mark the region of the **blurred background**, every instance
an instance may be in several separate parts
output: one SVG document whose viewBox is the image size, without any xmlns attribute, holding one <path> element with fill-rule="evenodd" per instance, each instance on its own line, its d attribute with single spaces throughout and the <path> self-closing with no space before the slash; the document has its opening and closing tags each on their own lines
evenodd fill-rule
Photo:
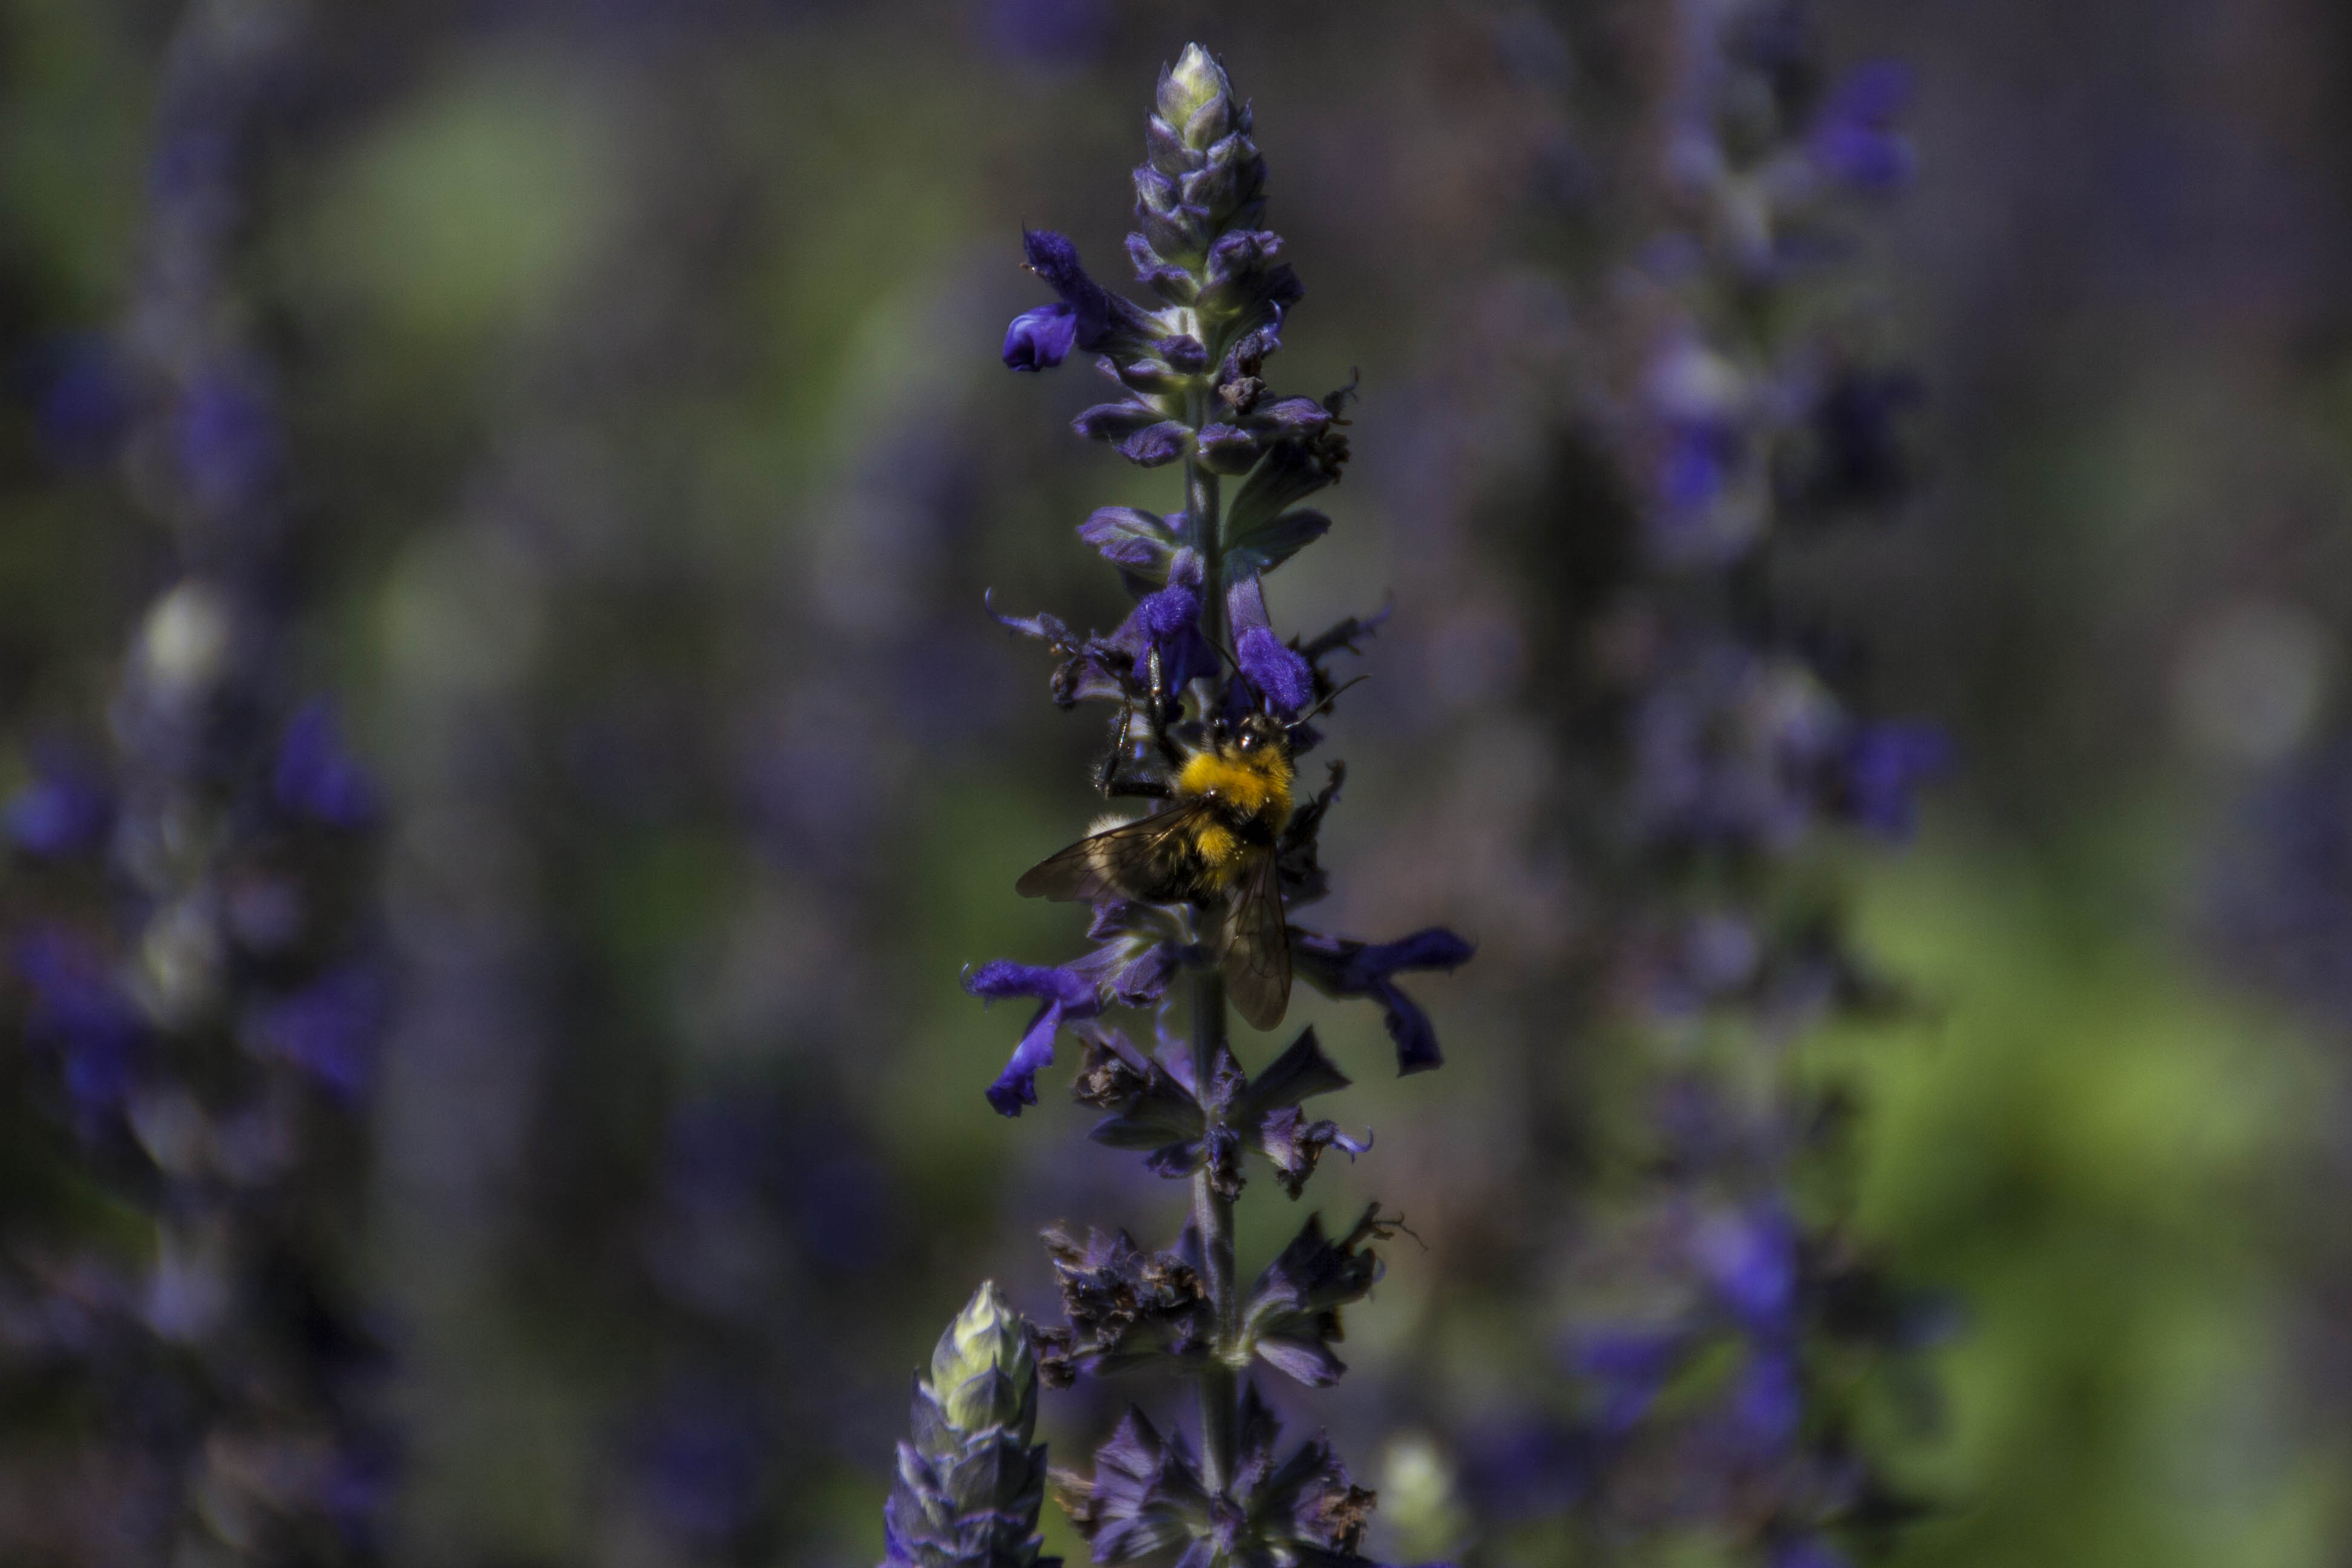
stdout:
<svg viewBox="0 0 2352 1568">
<path fill-rule="evenodd" d="M 1438 1022 L 1445 1069 L 1397 1083 L 1376 1012 L 1305 999 L 1379 1144 L 1308 1193 L 1335 1219 L 1378 1194 L 1412 1218 L 1375 1300 L 1350 1313 L 1346 1384 L 1283 1403 L 1385 1492 L 1384 1560 L 1563 1561 L 1483 1459 L 1559 1379 L 1562 1250 L 1606 1175 L 1613 1047 L 1577 998 L 1610 932 L 1577 853 L 1591 787 L 1573 688 L 1604 558 L 1581 500 L 1624 270 L 1648 234 L 1658 0 L 1544 5 L 1072 0 L 0 0 L 0 766 L 8 786 L 11 1057 L 0 1087 L 0 1562 L 389 1561 L 467 1567 L 872 1562 L 908 1375 L 981 1277 L 1049 1315 L 1048 1222 L 1172 1229 L 1183 1194 L 1089 1142 L 1055 1074 L 1017 1121 L 982 1100 L 1027 1016 L 961 994 L 966 963 L 1075 953 L 1076 917 L 1011 896 L 1018 871 L 1084 830 L 1100 716 L 1050 706 L 1045 660 L 982 606 L 1110 626 L 1124 599 L 1070 529 L 1097 504 L 1172 507 L 1175 485 L 1068 435 L 1092 373 L 1013 378 L 996 359 L 1005 321 L 1044 296 L 1018 264 L 1022 224 L 1063 228 L 1113 279 L 1154 72 L 1197 37 L 1255 102 L 1278 227 L 1305 283 L 1278 384 L 1309 394 L 1363 378 L 1332 536 L 1269 585 L 1286 632 L 1394 605 L 1331 734 L 1350 786 L 1326 835 L 1330 929 L 1374 938 L 1443 921 L 1480 944 L 1473 965 L 1411 986 Z M 1874 1441 L 1936 1510 L 1892 1553 L 1900 1564 L 2293 1567 L 2352 1563 L 2352 13 L 2321 0 L 1820 0 L 1822 58 L 1908 62 L 1918 174 L 1847 275 L 1924 388 L 1915 483 L 1888 527 L 1820 535 L 1791 553 L 1786 592 L 1853 644 L 1868 703 L 1943 724 L 1957 753 L 1911 844 L 1830 855 L 1859 947 L 1918 1005 L 1810 1047 L 1862 1107 L 1850 1174 L 1856 1215 L 1903 1279 L 1955 1304 L 1927 1400 Z M 282 1128 L 192 1122 L 107 1075 L 155 1051 L 99 981 L 125 903 L 184 911 L 190 778 L 166 700 L 220 668 L 270 720 L 268 826 L 195 789 L 219 834 L 202 964 L 141 926 L 148 1016 L 182 970 L 246 1056 L 300 1066 Z M 211 1329 L 133 1352 L 121 1324 L 201 1313 L 240 1258 L 260 1258 L 296 1357 Z M 301 1478 L 348 1522 L 343 1543 L 268 1555 L 251 1511 Z M 1090 1385 L 1046 1398 L 1046 1435 L 1071 1463 L 1119 1407 Z M 1241 1212 L 1245 1261 L 1297 1223 L 1267 1185 Z M 194 1462 L 212 1545 L 164 1542 Z M 239 1416 L 235 1441 L 181 1408 L 189 1387 Z M 111 830 L 112 871 L 73 860 Z"/>
</svg>

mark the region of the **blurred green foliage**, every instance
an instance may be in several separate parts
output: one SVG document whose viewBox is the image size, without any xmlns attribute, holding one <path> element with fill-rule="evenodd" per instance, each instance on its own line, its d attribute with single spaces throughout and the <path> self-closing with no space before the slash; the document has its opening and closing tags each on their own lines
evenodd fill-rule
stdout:
<svg viewBox="0 0 2352 1568">
<path fill-rule="evenodd" d="M 2291 1307 L 2282 1273 L 2296 1245 L 2281 1216 L 2304 1214 L 2284 1183 L 2342 1092 L 2341 1067 L 2276 1015 L 2185 968 L 2148 917 L 2145 868 L 2164 840 L 2042 863 L 1946 838 L 1866 879 L 1859 929 L 1866 948 L 1913 993 L 1923 1021 L 1902 1035 L 1822 1041 L 1820 1058 L 1859 1084 L 1867 1106 L 1858 1217 L 1919 1279 L 1952 1293 L 1955 1331 L 1937 1359 L 1945 1405 L 1932 1440 L 1913 1442 L 1907 1474 L 1945 1510 L 1909 1538 L 1897 1560 L 1908 1563 L 2325 1563 L 2345 1523 L 2341 1449 L 2298 1443 L 2298 1373 L 2277 1331 Z"/>
</svg>

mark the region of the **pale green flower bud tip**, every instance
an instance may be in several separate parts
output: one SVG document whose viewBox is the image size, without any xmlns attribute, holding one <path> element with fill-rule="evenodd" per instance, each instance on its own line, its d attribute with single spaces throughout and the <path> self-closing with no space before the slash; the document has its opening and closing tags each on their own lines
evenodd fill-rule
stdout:
<svg viewBox="0 0 2352 1568">
<path fill-rule="evenodd" d="M 1024 1321 L 1007 1303 L 992 1280 L 982 1285 L 940 1342 L 930 1369 L 930 1385 L 952 1426 L 967 1433 L 987 1426 L 1015 1426 L 1031 1402 L 1036 1380 L 1035 1363 Z"/>
<path fill-rule="evenodd" d="M 1188 43 L 1175 66 L 1163 77 L 1159 94 L 1160 115 L 1170 126 L 1181 132 L 1186 129 L 1202 109 L 1218 100 L 1231 99 L 1231 85 L 1224 72 L 1209 51 L 1197 43 Z"/>
</svg>

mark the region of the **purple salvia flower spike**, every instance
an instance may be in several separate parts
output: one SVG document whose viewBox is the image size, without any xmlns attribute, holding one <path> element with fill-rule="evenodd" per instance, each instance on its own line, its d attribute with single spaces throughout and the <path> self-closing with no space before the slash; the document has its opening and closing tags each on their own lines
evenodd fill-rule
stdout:
<svg viewBox="0 0 2352 1568">
<path fill-rule="evenodd" d="M 399 1441 L 361 1402 L 360 1384 L 383 1369 L 342 1237 L 291 1215 L 359 1213 L 375 1045 L 391 984 L 353 879 L 368 857 L 351 852 L 381 815 L 372 780 L 345 750 L 325 703 L 300 700 L 301 653 L 315 627 L 301 514 L 284 494 L 294 435 L 274 371 L 244 325 L 267 315 L 243 254 L 257 153 L 280 140 L 289 107 L 313 95 L 293 80 L 307 27 L 279 6 L 191 5 L 160 52 L 145 230 L 124 323 L 51 387 L 40 434 L 66 461 L 138 454 L 131 499 L 157 522 L 159 590 L 139 616 L 105 711 L 110 756 L 35 752 L 33 782 L 7 805 L 5 826 L 19 851 L 50 861 L 65 914 L 20 905 L 6 949 L 29 994 L 27 1079 L 68 1124 L 80 1181 L 150 1237 L 140 1259 L 110 1259 L 63 1239 L 54 1274 L 80 1279 L 56 1301 L 29 1281 L 14 1344 L 66 1405 L 118 1413 L 93 1424 L 77 1464 L 110 1479 L 103 1503 L 61 1502 L 45 1549 L 78 1562 L 294 1554 L 372 1562 Z"/>
<path fill-rule="evenodd" d="M 1276 1417 L 1237 1372 L 1255 1360 L 1318 1388 L 1339 1378 L 1340 1309 L 1369 1292 L 1394 1224 L 1375 1208 L 1337 1239 L 1315 1217 L 1245 1292 L 1236 1273 L 1232 1209 L 1257 1157 L 1296 1199 L 1328 1149 L 1360 1156 L 1372 1144 L 1300 1108 L 1349 1084 L 1308 1030 L 1253 1080 L 1229 1041 L 1228 998 L 1261 1030 L 1279 1025 L 1295 972 L 1332 994 L 1378 1002 L 1406 1072 L 1439 1065 L 1433 1026 L 1392 977 L 1465 962 L 1470 944 L 1437 928 L 1382 945 L 1293 929 L 1287 909 L 1325 890 L 1316 841 L 1342 771 L 1312 797 L 1294 801 L 1295 758 L 1317 739 L 1303 721 L 1328 707 L 1339 689 L 1323 662 L 1355 647 L 1375 622 L 1351 621 L 1303 646 L 1271 626 L 1260 580 L 1328 531 L 1329 518 L 1295 504 L 1338 481 L 1349 456 L 1342 418 L 1352 387 L 1319 398 L 1277 395 L 1264 377 L 1300 287 L 1265 217 L 1265 167 L 1251 138 L 1253 119 L 1210 54 L 1193 45 L 1161 76 L 1135 187 L 1129 259 L 1160 308 L 1153 312 L 1099 289 L 1060 235 L 1033 229 L 1024 238 L 1028 263 L 1059 298 L 1016 319 L 1005 341 L 1006 363 L 1031 371 L 1092 351 L 1121 395 L 1079 414 L 1074 428 L 1141 467 L 1182 466 L 1182 507 L 1163 516 L 1126 506 L 1097 510 L 1077 531 L 1119 572 L 1137 602 L 1111 634 L 1079 636 L 1053 616 L 998 619 L 1055 653 L 1055 700 L 1110 700 L 1121 717 L 1097 786 L 1159 803 L 1155 813 L 1102 831 L 1032 870 L 1022 892 L 1091 903 L 1090 952 L 1058 966 L 992 961 L 964 976 L 974 996 L 1034 998 L 1040 1004 L 987 1099 L 1007 1117 L 1031 1104 L 1065 1027 L 1084 1043 L 1074 1094 L 1101 1113 L 1092 1138 L 1193 1189 L 1193 1219 L 1171 1248 L 1150 1251 L 1123 1232 L 1047 1233 L 1067 1323 L 1036 1332 L 1040 1374 L 1048 1386 L 1160 1361 L 1192 1373 L 1201 1399 L 1200 1452 L 1133 1410 L 1096 1454 L 1092 1478 L 1057 1477 L 1057 1492 L 1098 1563 L 1161 1556 L 1183 1568 L 1355 1563 L 1371 1502 L 1320 1438 L 1281 1455 Z M 1162 1008 L 1181 979 L 1189 990 L 1191 1037 L 1143 1053 L 1097 1017 L 1111 1007 Z M 893 1557 L 914 1539 L 894 1493 Z M 927 1473 L 902 1468 L 907 1495 L 922 1495 Z M 980 1560 L 940 1551 L 925 1568 Z"/>
<path fill-rule="evenodd" d="M 1627 932 L 1611 969 L 1633 1027 L 1662 1042 L 1656 1186 L 1628 1222 L 1652 1242 L 1654 1311 L 1580 1326 L 1568 1360 L 1585 1394 L 1584 1477 L 1575 1505 L 1638 1554 L 1665 1544 L 1677 1528 L 1737 1533 L 1776 1568 L 1822 1568 L 1843 1561 L 1827 1541 L 1865 1496 L 1895 1502 L 1839 1435 L 1843 1411 L 1816 1369 L 1908 1344 L 1916 1327 L 1848 1239 L 1811 1222 L 1790 1194 L 1792 1171 L 1832 1114 L 1820 1090 L 1789 1067 L 1786 1047 L 1874 989 L 1831 916 L 1789 925 L 1780 879 L 1839 821 L 1895 837 L 1911 830 L 1916 786 L 1950 763 L 1941 731 L 1856 715 L 1835 665 L 1782 631 L 1770 595 L 1770 552 L 1797 522 L 1823 523 L 1891 500 L 1905 475 L 1903 419 L 1919 394 L 1906 372 L 1861 360 L 1811 287 L 1857 197 L 1884 195 L 1908 181 L 1912 155 L 1895 121 L 1909 89 L 1899 67 L 1865 66 L 1818 100 L 1802 9 L 1780 0 L 1696 0 L 1679 8 L 1661 175 L 1682 221 L 1646 253 L 1648 348 L 1637 369 L 1621 466 L 1639 502 L 1642 550 L 1617 592 L 1644 627 L 1644 654 L 1623 679 L 1628 891 L 1612 921 Z M 1664 1453 L 1692 1515 L 1671 1526 L 1622 1509 L 1623 1488 Z M 1728 1068 L 1695 1062 L 1688 1041 L 1740 1042 L 1759 1056 Z M 1318 954 L 1346 983 L 1365 983 L 1370 956 L 1339 947 Z M 1681 1380 L 1701 1364 L 1722 1369 L 1701 1389 Z"/>
</svg>

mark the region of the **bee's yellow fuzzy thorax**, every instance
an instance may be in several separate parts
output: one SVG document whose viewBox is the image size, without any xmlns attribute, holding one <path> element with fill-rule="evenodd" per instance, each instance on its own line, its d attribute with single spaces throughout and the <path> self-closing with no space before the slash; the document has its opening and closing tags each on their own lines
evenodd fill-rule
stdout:
<svg viewBox="0 0 2352 1568">
<path fill-rule="evenodd" d="M 1213 795 L 1230 810 L 1241 816 L 1267 818 L 1270 828 L 1278 831 L 1290 816 L 1293 769 L 1278 749 L 1268 746 L 1255 754 L 1243 755 L 1234 752 L 1202 752 L 1188 759 L 1177 781 L 1177 794 L 1187 798 Z"/>
</svg>

